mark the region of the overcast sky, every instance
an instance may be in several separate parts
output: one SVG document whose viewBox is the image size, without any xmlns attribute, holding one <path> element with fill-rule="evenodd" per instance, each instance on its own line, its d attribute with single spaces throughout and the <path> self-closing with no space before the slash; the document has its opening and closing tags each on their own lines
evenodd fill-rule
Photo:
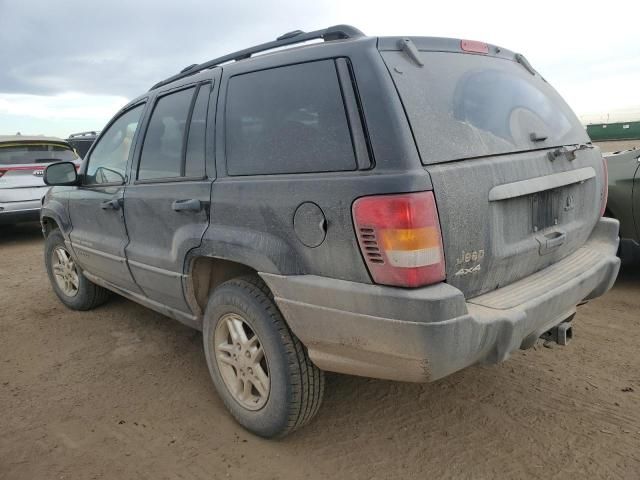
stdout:
<svg viewBox="0 0 640 480">
<path fill-rule="evenodd" d="M 612 120 L 640 118 L 640 36 L 637 21 L 640 16 L 640 1 L 572 2 L 538 0 L 534 2 L 461 0 L 441 2 L 417 1 L 330 0 L 226 1 L 185 0 L 166 2 L 161 0 L 105 1 L 0 0 L 0 135 L 16 132 L 65 136 L 75 131 L 100 129 L 120 107 L 158 81 L 189 65 L 275 38 L 282 33 L 296 29 L 311 30 L 342 23 L 353 24 L 369 35 L 407 35 L 442 36 L 480 40 L 499 45 L 524 54 L 538 71 L 559 91 L 578 114 L 586 121 Z"/>
</svg>

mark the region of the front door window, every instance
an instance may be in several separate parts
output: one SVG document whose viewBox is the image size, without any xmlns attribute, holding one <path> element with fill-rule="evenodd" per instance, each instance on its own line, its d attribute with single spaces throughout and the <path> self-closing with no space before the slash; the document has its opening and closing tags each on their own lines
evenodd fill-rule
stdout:
<svg viewBox="0 0 640 480">
<path fill-rule="evenodd" d="M 124 184 L 126 175 L 126 168 L 130 153 L 132 143 L 143 109 L 143 105 L 139 105 L 124 113 L 116 121 L 112 123 L 96 144 L 90 156 L 84 183 L 89 185 L 110 184 Z"/>
</svg>

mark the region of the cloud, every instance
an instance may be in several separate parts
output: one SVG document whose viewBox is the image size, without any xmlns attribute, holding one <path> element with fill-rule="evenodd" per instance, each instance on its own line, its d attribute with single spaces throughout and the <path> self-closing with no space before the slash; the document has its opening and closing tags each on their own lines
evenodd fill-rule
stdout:
<svg viewBox="0 0 640 480">
<path fill-rule="evenodd" d="M 67 91 L 78 91 L 86 93 L 137 96 L 157 81 L 181 70 L 184 66 L 206 60 L 233 50 L 271 39 L 285 31 L 317 25 L 327 2 L 318 1 L 311 4 L 290 1 L 264 2 L 255 1 L 213 2 L 190 0 L 167 3 L 150 0 L 97 2 L 33 0 L 28 2 L 0 2 L 0 45 L 12 47 L 0 49 L 0 92 L 42 94 L 47 95 Z"/>
<path fill-rule="evenodd" d="M 65 93 L 51 96 L 47 96 L 24 94 L 0 94 L 0 115 L 31 116 L 35 118 L 56 120 L 73 118 L 89 120 L 102 117 L 105 121 L 109 118 L 119 109 L 127 103 L 127 98 L 115 96 L 81 94 L 77 93 Z"/>
<path fill-rule="evenodd" d="M 100 130 L 117 111 L 127 103 L 128 99 L 120 96 L 100 95 L 92 95 L 77 93 L 65 93 L 52 95 L 12 94 L 0 93 L 0 132 L 10 134 L 20 131 L 24 134 L 42 134 L 58 136 L 64 138 L 74 132 L 89 130 Z"/>
<path fill-rule="evenodd" d="M 124 98 L 130 99 L 142 93 L 155 83 L 179 71 L 185 66 L 270 40 L 285 32 L 297 29 L 311 30 L 341 23 L 351 23 L 370 35 L 420 35 L 475 39 L 490 42 L 525 54 L 530 61 L 560 92 L 579 114 L 630 107 L 640 104 L 638 84 L 640 69 L 636 29 L 624 27 L 623 18 L 636 18 L 640 12 L 640 3 L 627 2 L 622 16 L 619 8 L 590 8 L 588 4 L 550 0 L 538 0 L 534 6 L 523 11 L 517 2 L 503 0 L 440 2 L 408 1 L 398 4 L 374 0 L 317 0 L 310 2 L 295 0 L 235 0 L 231 2 L 192 0 L 176 2 L 113 0 L 103 2 L 34 0 L 22 1 L 0 0 L 0 92 L 4 105 L 0 125 L 8 124 L 18 115 L 7 113 L 18 108 L 28 117 L 44 119 L 39 112 L 47 111 L 59 116 L 58 108 L 82 123 L 93 112 L 92 125 L 103 123 L 106 110 Z"/>
</svg>

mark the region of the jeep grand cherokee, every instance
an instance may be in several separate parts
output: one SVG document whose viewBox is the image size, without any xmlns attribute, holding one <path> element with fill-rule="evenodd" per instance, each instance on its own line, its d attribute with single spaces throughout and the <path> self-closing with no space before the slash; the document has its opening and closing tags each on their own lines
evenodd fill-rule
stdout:
<svg viewBox="0 0 640 480">
<path fill-rule="evenodd" d="M 571 109 L 522 55 L 485 43 L 441 38 L 367 37 L 351 26 L 338 26 L 314 32 L 289 32 L 277 40 L 187 68 L 127 104 L 103 130 L 77 175 L 71 163 L 49 166 L 44 179 L 54 187 L 46 197 L 41 217 L 46 240 L 45 261 L 55 294 L 70 308 L 84 310 L 101 304 L 110 290 L 203 331 L 204 347 L 213 382 L 232 415 L 249 430 L 266 437 L 281 436 L 307 423 L 319 409 L 324 389 L 323 370 L 404 381 L 429 382 L 479 362 L 500 362 L 516 349 L 530 347 L 542 333 L 552 331 L 560 344 L 566 341 L 577 305 L 608 291 L 618 274 L 618 221 L 602 217 L 607 195 L 606 166 Z"/>
</svg>

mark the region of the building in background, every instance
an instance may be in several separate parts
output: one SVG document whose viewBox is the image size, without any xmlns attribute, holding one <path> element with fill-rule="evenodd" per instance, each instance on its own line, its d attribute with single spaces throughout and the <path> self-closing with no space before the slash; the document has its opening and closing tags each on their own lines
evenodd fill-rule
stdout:
<svg viewBox="0 0 640 480">
<path fill-rule="evenodd" d="M 594 142 L 602 141 L 623 140 L 640 140 L 640 121 L 634 121 L 630 122 L 587 124 L 587 133 Z"/>
<path fill-rule="evenodd" d="M 584 125 L 591 140 L 601 148 L 603 152 L 613 152 L 625 150 L 633 148 L 640 148 L 640 106 L 614 110 L 605 114 L 601 113 L 590 114 L 581 116 L 581 120 Z"/>
</svg>

